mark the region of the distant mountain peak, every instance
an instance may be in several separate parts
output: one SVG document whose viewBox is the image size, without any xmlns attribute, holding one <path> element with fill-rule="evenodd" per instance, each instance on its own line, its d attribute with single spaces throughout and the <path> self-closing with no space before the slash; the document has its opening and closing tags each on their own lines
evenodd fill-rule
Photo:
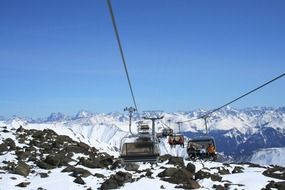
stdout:
<svg viewBox="0 0 285 190">
<path fill-rule="evenodd" d="M 85 110 L 82 110 L 80 111 L 76 114 L 75 119 L 84 118 L 92 117 L 93 115 L 93 113 Z"/>
<path fill-rule="evenodd" d="M 46 122 L 50 122 L 59 121 L 67 120 L 70 118 L 64 114 L 60 112 L 54 112 L 52 113 L 46 118 Z"/>
</svg>

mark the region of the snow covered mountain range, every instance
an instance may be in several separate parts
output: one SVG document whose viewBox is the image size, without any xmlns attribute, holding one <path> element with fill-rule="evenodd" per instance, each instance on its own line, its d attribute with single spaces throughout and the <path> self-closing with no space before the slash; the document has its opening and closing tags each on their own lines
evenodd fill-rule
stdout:
<svg viewBox="0 0 285 190">
<path fill-rule="evenodd" d="M 156 166 L 145 163 L 123 166 L 118 157 L 121 140 L 128 135 L 128 115 L 119 113 L 99 114 L 82 111 L 74 116 L 67 116 L 61 113 L 53 113 L 48 118 L 34 119 L 25 119 L 17 117 L 0 120 L 0 189 L 6 190 L 15 189 L 137 189 L 172 189 L 176 188 L 191 189 L 235 189 L 239 190 L 278 189 L 285 189 L 285 168 L 280 166 L 284 166 L 284 125 L 285 117 L 284 108 L 275 109 L 271 108 L 250 108 L 239 110 L 228 107 L 212 115 L 208 120 L 210 135 L 215 136 L 219 152 L 232 157 L 239 161 L 252 163 L 225 163 L 199 160 L 195 161 L 187 160 L 186 149 L 182 147 L 170 148 L 166 137 L 160 140 L 160 147 L 161 155 Z M 187 112 L 164 113 L 164 119 L 156 124 L 157 131 L 161 131 L 167 123 L 178 133 L 178 127 L 175 122 L 196 118 L 206 112 L 202 110 Z M 181 132 L 190 137 L 204 135 L 204 121 L 198 120 L 181 125 Z M 135 115 L 134 120 L 140 121 L 139 115 Z M 132 131 L 136 131 L 135 121 L 132 127 Z M 279 166 L 268 166 L 273 163 Z"/>
<path fill-rule="evenodd" d="M 215 137 L 218 151 L 227 156 L 233 157 L 237 161 L 248 161 L 254 152 L 262 148 L 268 148 L 285 147 L 285 107 L 277 108 L 261 107 L 257 107 L 242 109 L 238 109 L 227 107 L 213 114 L 206 120 L 208 121 L 209 135 Z M 60 129 L 64 131 L 68 134 L 72 134 L 81 141 L 91 144 L 104 144 L 104 152 L 113 151 L 117 154 L 123 137 L 128 135 L 128 115 L 120 113 L 110 113 L 106 114 L 98 113 L 93 113 L 85 111 L 81 111 L 74 116 L 67 116 L 61 113 L 52 113 L 48 118 L 34 119 L 23 119 L 16 117 L 0 121 L 0 126 L 12 126 L 17 127 L 20 125 L 24 125 L 29 128 L 50 128 L 55 130 Z M 183 121 L 199 117 L 207 112 L 201 109 L 199 110 L 184 112 L 164 113 L 164 117 L 161 122 L 157 122 L 157 131 L 161 131 L 165 125 L 169 125 L 175 132 L 180 132 L 176 122 Z M 190 138 L 205 135 L 204 120 L 196 120 L 191 122 L 186 122 L 181 125 L 181 133 Z M 183 157 L 187 156 L 185 151 L 175 152 L 163 144 L 161 147 L 162 152 L 167 153 L 172 153 Z M 132 131 L 136 131 L 136 127 L 135 122 L 141 119 L 140 115 L 135 115 Z"/>
</svg>

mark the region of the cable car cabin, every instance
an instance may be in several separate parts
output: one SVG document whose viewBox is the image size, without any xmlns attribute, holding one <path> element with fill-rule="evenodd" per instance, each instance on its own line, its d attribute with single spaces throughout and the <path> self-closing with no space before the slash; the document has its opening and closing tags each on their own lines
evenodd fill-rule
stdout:
<svg viewBox="0 0 285 190">
<path fill-rule="evenodd" d="M 151 137 L 151 132 L 150 128 L 148 124 L 140 123 L 138 126 L 138 136 L 141 138 L 150 139 Z"/>
<path fill-rule="evenodd" d="M 162 131 L 162 137 L 171 136 L 173 135 L 173 130 L 169 128 L 166 129 L 165 127 Z"/>
<path fill-rule="evenodd" d="M 180 145 L 180 146 L 184 147 L 184 136 L 181 134 L 175 134 L 173 135 L 168 137 L 168 142 L 171 147 L 175 146 L 176 145 Z"/>
<path fill-rule="evenodd" d="M 141 138 L 134 139 L 130 139 L 128 138 L 126 142 L 124 142 L 121 148 L 120 158 L 121 158 L 123 163 L 126 162 L 148 162 L 153 163 L 157 162 L 158 158 L 160 154 L 159 147 L 157 142 L 150 139 L 146 140 Z M 132 143 L 131 140 L 135 140 Z"/>
<path fill-rule="evenodd" d="M 194 160 L 198 158 L 199 159 L 207 159 L 211 160 L 216 161 L 217 157 L 216 152 L 216 146 L 215 141 L 213 137 L 202 137 L 198 138 L 195 138 L 188 141 L 187 148 L 187 152 L 189 156 L 189 158 Z"/>
<path fill-rule="evenodd" d="M 138 125 L 139 130 L 146 131 L 148 131 L 150 128 L 148 124 L 145 124 L 143 123 Z"/>
</svg>

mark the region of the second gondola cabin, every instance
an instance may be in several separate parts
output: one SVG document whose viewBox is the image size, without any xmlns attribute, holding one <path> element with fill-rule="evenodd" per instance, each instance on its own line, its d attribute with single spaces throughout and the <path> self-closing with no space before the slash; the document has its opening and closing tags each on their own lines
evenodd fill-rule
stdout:
<svg viewBox="0 0 285 190">
<path fill-rule="evenodd" d="M 214 137 L 206 136 L 205 137 L 201 137 L 195 138 L 189 140 L 187 146 L 187 152 L 190 159 L 207 159 L 216 160 L 217 158 L 216 151 L 216 145 Z M 210 153 L 210 149 L 211 147 L 211 151 Z"/>
<path fill-rule="evenodd" d="M 145 138 L 145 135 L 143 138 L 136 136 L 132 137 L 130 137 L 126 138 L 121 147 L 120 157 L 123 163 L 126 162 L 145 162 L 156 163 L 160 154 L 159 145 L 157 141 L 151 137 L 149 138 Z"/>
</svg>

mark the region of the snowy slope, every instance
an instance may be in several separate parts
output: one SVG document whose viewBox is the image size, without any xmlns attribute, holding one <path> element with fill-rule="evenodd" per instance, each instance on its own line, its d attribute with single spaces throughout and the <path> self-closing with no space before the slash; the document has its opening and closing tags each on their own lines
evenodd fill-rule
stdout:
<svg viewBox="0 0 285 190">
<path fill-rule="evenodd" d="M 281 148 L 274 148 L 262 149 L 254 152 L 254 153 L 250 159 L 250 162 L 262 165 L 272 165 L 270 164 L 284 166 L 285 168 L 285 147 Z"/>
<path fill-rule="evenodd" d="M 225 164 L 217 162 L 203 161 L 199 161 L 192 162 L 174 157 L 169 156 L 163 161 L 158 162 L 156 166 L 148 163 L 140 163 L 137 169 L 132 170 L 119 166 L 113 169 L 109 166 L 114 166 L 116 161 L 107 167 L 94 167 L 83 164 L 82 159 L 90 158 L 90 155 L 76 152 L 68 152 L 74 154 L 67 165 L 57 165 L 50 169 L 40 166 L 38 161 L 56 164 L 56 159 L 47 161 L 47 157 L 53 155 L 54 159 L 60 153 L 56 152 L 60 146 L 52 146 L 50 151 L 44 153 L 42 147 L 47 141 L 39 142 L 38 135 L 46 138 L 48 136 L 58 139 L 58 136 L 52 133 L 51 130 L 45 130 L 53 127 L 49 124 L 36 126 L 35 124 L 28 124 L 24 125 L 24 130 L 15 125 L 21 121 L 15 121 L 8 127 L 0 127 L 0 144 L 3 149 L 8 138 L 13 139 L 16 147 L 13 148 L 9 147 L 10 150 L 0 151 L 0 190 L 25 189 L 33 190 L 40 189 L 45 189 L 49 190 L 56 189 L 100 189 L 105 182 L 112 178 L 120 181 L 120 189 L 174 189 L 181 185 L 181 178 L 186 182 L 190 180 L 188 185 L 192 185 L 198 189 L 218 189 L 257 190 L 262 189 L 268 185 L 270 180 L 275 182 L 273 183 L 279 185 L 282 180 L 275 177 L 269 177 L 262 174 L 266 171 L 274 171 L 273 176 L 279 175 L 285 172 L 285 168 L 266 168 L 254 165 L 244 164 Z M 53 126 L 58 132 L 65 133 L 76 140 L 84 140 L 79 134 L 79 137 L 66 127 L 62 126 Z M 20 158 L 23 152 L 33 150 L 41 155 L 36 162 L 30 159 Z M 24 161 L 26 165 L 32 169 L 25 175 L 20 173 L 26 170 L 20 164 L 20 160 Z M 103 143 L 98 143 L 94 148 L 101 149 L 107 148 Z M 170 173 L 173 172 L 183 172 L 193 177 L 188 178 L 180 174 Z M 184 150 L 177 147 L 176 152 L 175 149 L 170 150 L 179 154 Z M 132 179 L 124 180 L 124 174 L 130 175 Z M 72 168 L 76 168 L 78 171 L 85 172 L 76 174 Z M 167 146 L 166 141 L 162 141 L 161 146 Z M 42 130 L 33 130 L 38 127 Z M 40 144 L 34 144 L 34 140 Z M 78 182 L 77 179 L 84 180 Z M 80 142 L 72 142 L 77 144 Z M 187 167 L 190 163 L 190 168 Z M 71 146 L 64 143 L 67 146 Z"/>
</svg>

